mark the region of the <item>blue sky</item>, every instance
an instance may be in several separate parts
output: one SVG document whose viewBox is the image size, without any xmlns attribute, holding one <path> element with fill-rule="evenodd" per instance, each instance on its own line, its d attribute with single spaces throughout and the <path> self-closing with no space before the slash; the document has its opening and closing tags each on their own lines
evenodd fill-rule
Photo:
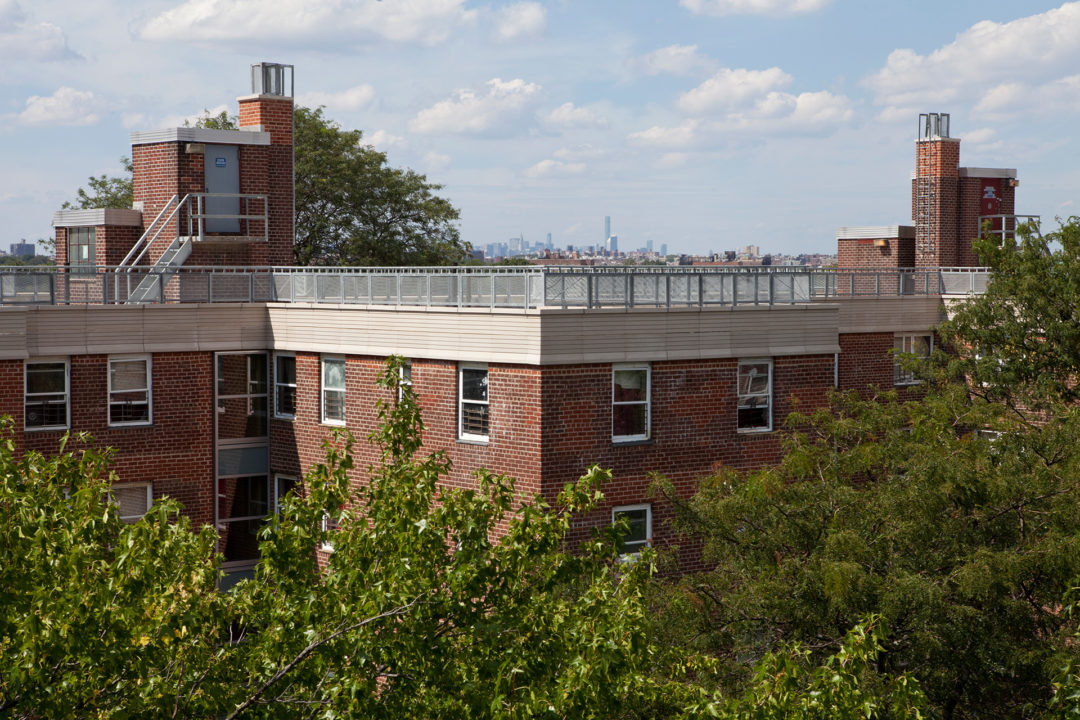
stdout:
<svg viewBox="0 0 1080 720">
<path fill-rule="evenodd" d="M 51 213 L 94 173 L 118 173 L 130 131 L 175 126 L 205 109 L 236 111 L 235 98 L 249 92 L 248 65 L 262 60 L 295 64 L 298 102 L 326 106 L 326 114 L 388 154 L 391 163 L 425 172 L 461 210 L 462 237 L 479 246 L 523 233 L 528 241 L 552 234 L 557 245 L 601 243 L 604 215 L 611 215 L 623 249 L 667 242 L 671 251 L 704 252 L 756 244 L 771 252 L 834 252 L 836 226 L 908 223 L 917 114 L 929 111 L 951 112 L 953 136 L 962 138 L 961 165 L 1019 168 L 1018 211 L 1051 218 L 1080 213 L 1080 2 L 801 0 L 563 0 L 498 3 L 454 0 L 0 0 L 0 244 L 49 235 Z"/>
</svg>

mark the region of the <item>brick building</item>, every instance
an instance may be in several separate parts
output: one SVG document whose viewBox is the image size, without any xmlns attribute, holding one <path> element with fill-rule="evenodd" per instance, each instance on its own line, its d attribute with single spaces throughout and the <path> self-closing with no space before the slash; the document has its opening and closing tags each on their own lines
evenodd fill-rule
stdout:
<svg viewBox="0 0 1080 720">
<path fill-rule="evenodd" d="M 321 443 L 338 426 L 364 439 L 375 424 L 376 378 L 389 354 L 403 355 L 426 424 L 425 449 L 446 451 L 454 466 L 448 484 L 467 486 L 478 467 L 514 475 L 521 493 L 551 497 L 593 463 L 613 470 L 604 508 L 577 520 L 574 532 L 583 536 L 623 512 L 632 520 L 627 547 L 674 541 L 667 524 L 671 509 L 648 494 L 649 472 L 663 473 L 686 495 L 700 478 L 724 466 L 749 469 L 777 459 L 780 427 L 790 410 L 819 407 L 832 387 L 862 391 L 912 382 L 895 368 L 890 350 L 928 351 L 945 296 L 978 290 L 983 272 L 927 265 L 964 261 L 962 235 L 978 221 L 968 203 L 980 189 L 964 179 L 1015 179 L 1013 171 L 941 170 L 959 142 L 941 136 L 918 141 L 919 168 L 929 146 L 927 198 L 938 204 L 928 213 L 918 197 L 916 227 L 840 229 L 840 254 L 856 267 L 830 271 L 795 268 L 292 268 L 292 100 L 290 67 L 265 64 L 253 67 L 253 94 L 240 99 L 240 131 L 184 128 L 132 133 L 135 207 L 129 210 L 70 210 L 55 213 L 59 267 L 0 269 L 0 414 L 13 417 L 18 447 L 54 453 L 65 431 L 90 431 L 99 443 L 116 449 L 117 496 L 123 515 L 137 518 L 157 496 L 176 496 L 196 522 L 216 525 L 228 568 L 250 567 L 256 560 L 256 531 L 279 497 L 322 457 Z M 356 481 L 376 456 L 359 442 Z M 1001 212 L 1012 212 L 1012 183 L 1000 182 Z"/>
</svg>

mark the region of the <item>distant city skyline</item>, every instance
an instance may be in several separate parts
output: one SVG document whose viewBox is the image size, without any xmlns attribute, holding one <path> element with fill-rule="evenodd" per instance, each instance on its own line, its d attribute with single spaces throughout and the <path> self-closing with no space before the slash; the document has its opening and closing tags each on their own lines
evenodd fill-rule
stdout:
<svg viewBox="0 0 1080 720">
<path fill-rule="evenodd" d="M 838 226 L 907 224 L 918 112 L 948 112 L 969 166 L 1019 168 L 1018 211 L 1046 218 L 1076 214 L 1080 174 L 1076 70 L 1080 65 L 1080 2 L 974 0 L 867 3 L 856 0 L 659 0 L 649 3 L 445 0 L 390 1 L 236 0 L 5 0 L 0 27 L 0 146 L 6 166 L 0 177 L 0 246 L 51 236 L 51 214 L 94 174 L 120 175 L 130 131 L 176 126 L 201 114 L 233 108 L 235 97 L 249 93 L 248 65 L 262 60 L 295 64 L 298 103 L 325 107 L 326 117 L 356 129 L 394 165 L 423 172 L 461 212 L 461 236 L 478 247 L 519 235 L 577 245 L 598 245 L 602 218 L 609 215 L 622 248 L 664 243 L 687 254 L 754 244 L 786 254 L 832 251 Z"/>
</svg>

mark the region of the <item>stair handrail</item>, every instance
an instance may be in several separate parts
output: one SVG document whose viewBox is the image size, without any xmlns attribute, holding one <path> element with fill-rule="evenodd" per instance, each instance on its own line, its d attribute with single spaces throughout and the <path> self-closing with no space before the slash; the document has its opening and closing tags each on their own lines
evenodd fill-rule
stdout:
<svg viewBox="0 0 1080 720">
<path fill-rule="evenodd" d="M 164 206 L 118 266 L 130 273 L 157 239 L 162 231 L 175 216 L 181 207 L 188 201 L 189 195 L 180 200 L 178 194 L 174 194 Z M 163 222 L 158 223 L 164 215 L 175 202 L 175 206 Z M 141 246 L 141 250 L 132 260 L 132 257 Z M 147 241 L 147 237 L 153 232 L 153 236 Z"/>
</svg>

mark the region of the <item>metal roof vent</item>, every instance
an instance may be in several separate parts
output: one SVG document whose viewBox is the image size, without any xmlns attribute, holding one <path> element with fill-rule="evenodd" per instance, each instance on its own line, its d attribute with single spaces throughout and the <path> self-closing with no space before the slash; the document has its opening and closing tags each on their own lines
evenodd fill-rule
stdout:
<svg viewBox="0 0 1080 720">
<path fill-rule="evenodd" d="M 286 97 L 293 97 L 294 83 L 293 70 L 294 66 L 281 64 L 265 62 L 251 65 L 252 94 L 261 95 L 272 95 Z"/>
<path fill-rule="evenodd" d="M 918 136 L 919 140 L 926 140 L 944 138 L 949 138 L 950 115 L 945 113 L 924 113 L 919 115 L 918 132 Z"/>
</svg>

